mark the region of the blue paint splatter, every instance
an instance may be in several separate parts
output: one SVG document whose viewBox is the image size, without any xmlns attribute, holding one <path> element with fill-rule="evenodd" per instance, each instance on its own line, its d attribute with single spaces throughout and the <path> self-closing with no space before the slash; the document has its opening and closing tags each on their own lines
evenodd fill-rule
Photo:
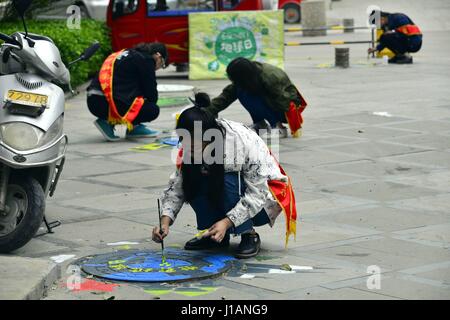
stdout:
<svg viewBox="0 0 450 320">
<path fill-rule="evenodd" d="M 147 282 L 156 281 L 154 282 L 161 281 L 169 281 L 186 279 L 190 278 L 190 275 L 184 275 L 180 274 L 174 275 L 162 272 L 142 273 L 120 272 L 122 273 L 109 274 L 105 274 L 101 277 L 114 280 L 131 281 L 138 281 Z"/>
<path fill-rule="evenodd" d="M 214 273 L 218 272 L 218 271 L 226 266 L 225 262 L 233 260 L 237 260 L 236 259 L 230 256 L 220 255 L 215 255 L 211 256 L 206 256 L 202 259 L 210 263 L 212 265 L 202 267 L 200 270 L 207 272 Z"/>
</svg>

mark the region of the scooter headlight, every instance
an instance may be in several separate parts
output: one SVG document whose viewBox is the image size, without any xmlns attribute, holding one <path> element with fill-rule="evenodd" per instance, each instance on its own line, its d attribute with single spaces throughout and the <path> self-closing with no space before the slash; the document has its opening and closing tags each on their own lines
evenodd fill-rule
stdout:
<svg viewBox="0 0 450 320">
<path fill-rule="evenodd" d="M 49 144 L 53 142 L 62 135 L 63 129 L 63 116 L 60 116 L 47 131 L 44 135 L 40 141 L 39 146 L 43 146 Z"/>
<path fill-rule="evenodd" d="M 46 133 L 39 128 L 29 124 L 21 122 L 13 122 L 0 125 L 0 132 L 1 138 L 5 144 L 19 151 L 25 151 L 40 147 L 54 141 L 62 132 L 63 122 L 62 116 L 55 121 L 55 122 Z"/>
</svg>

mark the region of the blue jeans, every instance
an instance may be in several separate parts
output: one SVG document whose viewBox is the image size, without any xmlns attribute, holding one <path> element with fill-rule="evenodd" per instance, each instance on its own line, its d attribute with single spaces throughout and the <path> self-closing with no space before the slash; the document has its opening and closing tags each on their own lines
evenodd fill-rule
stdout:
<svg viewBox="0 0 450 320">
<path fill-rule="evenodd" d="M 269 106 L 268 106 L 263 97 L 257 95 L 253 95 L 243 90 L 238 88 L 237 91 L 237 96 L 240 102 L 244 107 L 250 114 L 254 124 L 266 119 L 270 124 L 273 128 L 278 122 L 286 123 L 286 118 L 284 112 L 279 112 L 275 111 Z"/>
<path fill-rule="evenodd" d="M 240 201 L 239 188 L 239 184 L 238 173 L 225 173 L 224 178 L 224 184 L 223 208 L 218 209 L 211 207 L 207 194 L 208 184 L 206 177 L 203 177 L 199 182 L 199 192 L 197 196 L 190 204 L 196 214 L 197 222 L 197 229 L 202 230 L 207 229 L 220 220 L 226 217 L 226 214 Z M 237 227 L 230 228 L 227 232 L 227 237 L 230 234 L 240 234 L 244 232 L 249 231 L 255 226 L 261 226 L 270 222 L 269 218 L 265 210 L 263 208 L 257 215 Z M 246 187 L 241 178 L 241 194 L 244 194 Z"/>
</svg>

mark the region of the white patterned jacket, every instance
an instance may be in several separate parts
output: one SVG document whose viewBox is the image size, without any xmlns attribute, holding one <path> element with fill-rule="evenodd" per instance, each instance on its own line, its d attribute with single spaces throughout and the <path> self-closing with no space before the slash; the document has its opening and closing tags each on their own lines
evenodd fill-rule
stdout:
<svg viewBox="0 0 450 320">
<path fill-rule="evenodd" d="M 236 227 L 240 225 L 257 214 L 264 208 L 269 216 L 271 227 L 275 221 L 282 210 L 271 193 L 267 182 L 274 179 L 288 183 L 288 177 L 282 174 L 280 170 L 277 162 L 270 152 L 264 141 L 252 130 L 246 126 L 240 123 L 223 119 L 217 119 L 218 123 L 223 129 L 225 138 L 224 155 L 224 167 L 225 173 L 234 172 L 241 172 L 246 186 L 245 192 L 238 203 L 226 214 Z M 161 199 L 162 211 L 162 216 L 169 216 L 174 222 L 184 202 L 182 186 L 182 176 L 178 169 L 171 176 L 167 187 L 164 191 Z"/>
</svg>

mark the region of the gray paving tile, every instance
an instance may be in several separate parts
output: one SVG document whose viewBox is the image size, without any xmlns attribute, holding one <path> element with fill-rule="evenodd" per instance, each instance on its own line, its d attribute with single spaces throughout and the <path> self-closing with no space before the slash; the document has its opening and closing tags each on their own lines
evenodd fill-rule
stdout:
<svg viewBox="0 0 450 320">
<path fill-rule="evenodd" d="M 138 171 L 115 174 L 97 177 L 88 179 L 91 181 L 98 181 L 106 184 L 117 185 L 121 185 L 129 187 L 140 188 L 144 188 L 158 186 L 166 186 L 169 180 L 171 172 L 164 171 L 160 170 L 141 170 L 143 171 Z"/>
<path fill-rule="evenodd" d="M 442 194 L 425 196 L 427 195 L 417 195 L 416 198 L 410 199 L 401 200 L 393 201 L 390 203 L 392 206 L 409 209 L 408 208 L 430 211 L 448 213 L 450 212 L 450 203 L 449 201 L 450 197 L 450 193 L 444 193 Z"/>
<path fill-rule="evenodd" d="M 385 295 L 374 292 L 363 291 L 358 289 L 352 288 L 333 289 L 328 289 L 320 287 L 313 287 L 315 288 L 301 290 L 280 295 L 280 298 L 288 299 L 289 300 L 293 299 L 306 300 L 396 300 L 397 298 L 390 296 Z"/>
<path fill-rule="evenodd" d="M 441 132 L 450 130 L 450 125 L 448 121 L 442 120 L 443 121 L 435 120 L 420 120 L 416 121 L 411 121 L 405 122 L 398 124 L 392 125 L 392 127 L 417 131 L 436 133 L 441 133 Z"/>
<path fill-rule="evenodd" d="M 424 151 L 426 152 L 421 152 L 403 155 L 392 156 L 384 158 L 384 160 L 391 162 L 391 161 L 404 163 L 408 164 L 419 165 L 426 167 L 435 168 L 448 168 L 450 157 L 450 152 L 432 151 Z"/>
<path fill-rule="evenodd" d="M 450 299 L 450 290 L 446 289 L 438 288 L 428 285 L 411 281 L 405 280 L 388 277 L 381 281 L 381 289 L 376 291 L 382 294 L 386 294 L 387 295 L 405 299 L 424 300 L 435 300 Z M 367 287 L 363 285 L 355 285 L 354 288 L 366 291 L 368 291 Z"/>
<path fill-rule="evenodd" d="M 82 203 L 76 199 L 60 201 L 60 205 L 80 209 L 84 208 L 91 209 L 106 213 L 111 212 L 122 212 L 138 210 L 142 210 L 157 202 L 157 196 L 149 193 L 139 192 L 123 192 L 119 193 L 99 196 L 86 197 Z"/>
<path fill-rule="evenodd" d="M 61 179 L 58 183 L 57 188 L 51 201 L 58 201 L 66 199 L 71 199 L 75 198 L 79 199 L 90 196 L 97 195 L 101 195 L 113 193 L 122 191 L 121 189 L 108 186 L 98 183 L 92 183 L 86 180 L 82 181 L 76 180 Z"/>
<path fill-rule="evenodd" d="M 353 245 L 347 245 L 316 250 L 314 254 L 318 256 L 325 256 L 344 261 L 348 261 L 367 267 L 374 265 L 379 266 L 383 272 L 386 270 L 399 270 L 412 267 L 415 267 L 423 264 L 423 260 L 418 257 L 413 257 L 405 255 L 385 252 L 378 251 L 367 248 L 361 248 L 358 243 Z"/>
<path fill-rule="evenodd" d="M 360 182 L 342 186 L 335 186 L 328 188 L 333 192 L 344 195 L 355 197 L 375 200 L 380 201 L 390 201 L 394 200 L 415 198 L 417 197 L 436 194 L 435 190 L 418 187 L 396 183 L 380 181 L 368 181 L 366 182 Z"/>
<path fill-rule="evenodd" d="M 422 174 L 427 174 L 431 170 L 415 164 L 404 164 L 392 162 L 388 162 L 378 159 L 371 159 L 367 160 L 354 161 L 349 163 L 333 164 L 322 165 L 317 168 L 319 169 L 329 171 L 346 173 L 371 177 L 384 177 L 388 178 L 391 176 L 405 176 Z"/>
<path fill-rule="evenodd" d="M 304 168 L 309 168 L 314 167 L 320 164 L 335 163 L 345 162 L 359 160 L 362 158 L 360 156 L 352 155 L 346 155 L 324 150 L 304 150 L 300 153 L 292 152 L 281 154 L 279 160 L 282 165 L 286 163 L 299 167 Z M 317 160 L 319 158 L 323 160 L 318 164 Z"/>
<path fill-rule="evenodd" d="M 398 145 L 380 142 L 374 141 L 369 142 L 363 142 L 351 144 L 336 146 L 332 147 L 328 147 L 327 150 L 331 150 L 342 153 L 363 156 L 369 158 L 376 158 L 389 156 L 394 155 L 400 155 L 422 151 L 425 149 L 416 148 L 409 146 Z"/>
<path fill-rule="evenodd" d="M 434 134 L 423 134 L 421 135 L 417 135 L 410 137 L 402 137 L 393 139 L 389 139 L 388 141 L 410 146 L 419 147 L 425 149 L 429 149 L 431 148 L 439 150 L 444 150 L 450 148 L 450 136 L 445 136 Z"/>
<path fill-rule="evenodd" d="M 77 177 L 98 175 L 119 172 L 131 172 L 137 170 L 136 166 L 132 164 L 126 164 L 115 162 L 109 160 L 97 159 L 92 159 L 85 158 L 81 159 L 76 159 L 66 163 L 61 176 L 62 179 L 77 178 Z"/>
<path fill-rule="evenodd" d="M 413 229 L 400 231 L 393 233 L 393 237 L 400 239 L 414 242 L 421 243 L 432 246 L 441 247 L 445 249 L 450 248 L 449 244 L 450 236 L 450 224 L 444 224 L 430 225 Z"/>
<path fill-rule="evenodd" d="M 342 115 L 342 116 L 333 117 L 333 120 L 337 120 L 341 121 L 352 122 L 363 124 L 386 124 L 390 122 L 398 122 L 402 121 L 409 120 L 408 118 L 400 117 L 385 117 L 374 115 L 373 113 L 365 112 L 361 112 L 359 113 Z"/>
<path fill-rule="evenodd" d="M 327 216 L 327 220 L 346 225 L 354 225 L 364 228 L 373 229 L 379 231 L 388 232 L 408 229 L 420 227 L 428 225 L 432 221 L 435 223 L 446 223 L 450 216 L 443 214 L 432 214 L 421 211 L 417 211 L 391 208 L 384 206 L 376 206 L 350 211 L 345 211 Z"/>
<path fill-rule="evenodd" d="M 387 177 L 391 181 L 411 185 L 419 185 L 423 187 L 445 191 L 450 192 L 450 170 L 436 170 L 427 174 L 423 174 L 411 176 L 401 176 Z"/>
<path fill-rule="evenodd" d="M 359 127 L 334 130 L 328 131 L 327 133 L 339 136 L 352 137 L 352 138 L 365 139 L 372 141 L 383 141 L 389 139 L 400 137 L 405 137 L 402 139 L 414 139 L 418 135 L 422 133 L 420 131 L 398 130 L 396 125 L 394 130 L 386 127 L 372 126 L 360 125 Z"/>
<path fill-rule="evenodd" d="M 398 255 L 403 255 L 421 259 L 424 264 L 428 264 L 446 261 L 450 260 L 450 251 L 447 249 L 434 247 L 402 240 L 386 237 L 382 239 L 363 241 L 353 245 L 355 246 L 372 250 Z"/>
<path fill-rule="evenodd" d="M 122 220 L 115 218 L 106 218 L 106 219 L 68 224 L 64 224 L 57 228 L 58 233 L 51 235 L 47 235 L 46 237 L 54 239 L 60 239 L 79 243 L 80 246 L 92 246 L 105 245 L 110 242 L 126 241 L 130 241 L 138 239 L 151 238 L 151 229 L 149 226 Z M 152 246 L 156 249 L 157 247 L 156 243 Z"/>
</svg>

